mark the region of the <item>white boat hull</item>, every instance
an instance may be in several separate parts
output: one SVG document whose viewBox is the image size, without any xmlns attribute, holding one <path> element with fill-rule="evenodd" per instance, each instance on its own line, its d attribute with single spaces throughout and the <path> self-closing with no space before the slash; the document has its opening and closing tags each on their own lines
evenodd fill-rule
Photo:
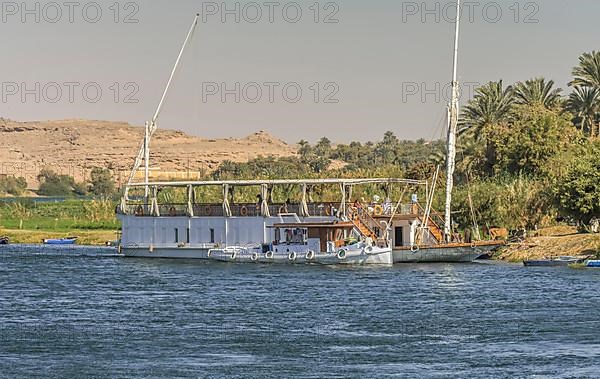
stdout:
<svg viewBox="0 0 600 379">
<path fill-rule="evenodd" d="M 489 252 L 498 246 L 481 246 L 475 247 L 466 246 L 462 247 L 451 247 L 421 248 L 417 251 L 405 250 L 395 250 L 385 253 L 374 255 L 348 258 L 346 262 L 339 260 L 336 254 L 316 254 L 315 258 L 307 261 L 305 253 L 298 253 L 295 260 L 289 259 L 289 254 L 277 254 L 272 258 L 268 258 L 263 254 L 258 254 L 258 258 L 255 262 L 249 254 L 240 254 L 237 259 L 219 258 L 213 256 L 212 260 L 218 260 L 226 262 L 249 263 L 300 264 L 312 263 L 329 265 L 334 264 L 363 264 L 390 265 L 394 263 L 467 263 L 472 262 L 480 256 Z M 175 259 L 198 259 L 209 260 L 209 247 L 155 247 L 151 249 L 147 247 L 122 247 L 121 252 L 125 257 Z"/>
<path fill-rule="evenodd" d="M 232 263 L 290 264 L 348 265 L 393 265 L 393 258 L 391 249 L 374 248 L 369 252 L 365 249 L 349 249 L 342 259 L 337 253 L 325 253 L 310 255 L 306 252 L 299 252 L 294 254 L 286 253 L 277 253 L 269 254 L 252 251 L 241 251 L 235 252 L 229 249 L 212 249 L 204 247 L 148 247 L 137 246 L 133 247 L 122 247 L 121 252 L 125 257 L 144 258 L 181 259 L 196 259 Z"/>
<path fill-rule="evenodd" d="M 344 255 L 340 255 L 340 252 L 336 253 L 322 254 L 317 254 L 315 260 L 318 264 L 327 265 L 393 265 L 393 255 L 391 249 L 387 248 L 370 248 L 368 252 L 367 249 L 351 250 L 346 251 Z"/>
<path fill-rule="evenodd" d="M 141 258 L 151 258 L 174 259 L 208 259 L 208 254 L 209 248 L 201 247 L 186 247 L 182 248 L 176 247 L 156 247 L 152 249 L 148 247 L 121 247 L 121 254 L 126 257 Z"/>
</svg>

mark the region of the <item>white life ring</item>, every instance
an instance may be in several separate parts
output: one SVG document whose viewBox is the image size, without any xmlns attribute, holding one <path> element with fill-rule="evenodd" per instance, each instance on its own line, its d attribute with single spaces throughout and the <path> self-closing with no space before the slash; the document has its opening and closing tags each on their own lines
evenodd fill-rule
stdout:
<svg viewBox="0 0 600 379">
<path fill-rule="evenodd" d="M 306 255 L 306 257 L 305 257 L 307 261 L 312 261 L 315 257 L 315 252 L 313 251 L 309 251 Z"/>
<path fill-rule="evenodd" d="M 271 251 L 269 251 L 265 254 L 265 258 L 269 260 L 273 259 L 274 257 L 274 253 Z"/>
<path fill-rule="evenodd" d="M 231 260 L 234 261 L 235 261 L 238 255 L 237 251 L 235 251 L 231 253 Z"/>
<path fill-rule="evenodd" d="M 411 252 L 415 253 L 419 251 L 420 249 L 421 248 L 417 245 L 412 245 L 410 249 L 411 251 Z"/>
<path fill-rule="evenodd" d="M 337 258 L 340 260 L 345 260 L 347 256 L 346 251 L 345 249 L 340 249 L 337 254 Z"/>
<path fill-rule="evenodd" d="M 292 262 L 296 261 L 297 257 L 297 253 L 295 252 L 291 252 L 288 257 L 289 261 Z"/>
<path fill-rule="evenodd" d="M 254 252 L 251 256 L 251 260 L 254 262 L 256 262 L 257 261 L 259 257 L 258 253 Z"/>
</svg>

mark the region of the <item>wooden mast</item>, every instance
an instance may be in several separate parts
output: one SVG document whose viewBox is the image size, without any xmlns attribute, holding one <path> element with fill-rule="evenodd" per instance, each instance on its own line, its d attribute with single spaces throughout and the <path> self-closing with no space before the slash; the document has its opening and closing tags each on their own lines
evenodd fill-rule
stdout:
<svg viewBox="0 0 600 379">
<path fill-rule="evenodd" d="M 173 68 L 158 106 L 151 122 L 147 122 L 145 126 L 144 139 L 135 160 L 134 166 L 131 173 L 126 187 L 124 193 L 124 199 L 127 201 L 129 190 L 142 163 L 143 160 L 144 164 L 144 179 L 147 184 L 149 180 L 149 167 L 150 145 L 151 139 L 157 128 L 156 122 L 162 109 L 165 100 L 184 53 L 192 37 L 197 26 L 200 14 L 196 14 Z M 149 194 L 149 189 L 146 185 L 145 190 L 146 201 Z"/>
<path fill-rule="evenodd" d="M 455 31 L 454 53 L 453 64 L 452 97 L 449 107 L 449 114 L 448 123 L 449 121 L 447 140 L 447 174 L 446 191 L 445 214 L 445 220 L 444 235 L 447 243 L 452 242 L 452 220 L 451 216 L 452 206 L 452 193 L 454 185 L 454 179 L 453 177 L 455 169 L 456 149 L 456 138 L 458 122 L 459 108 L 459 92 L 457 75 L 458 59 L 459 37 L 461 12 L 460 7 L 460 0 L 457 0 L 457 9 Z"/>
</svg>

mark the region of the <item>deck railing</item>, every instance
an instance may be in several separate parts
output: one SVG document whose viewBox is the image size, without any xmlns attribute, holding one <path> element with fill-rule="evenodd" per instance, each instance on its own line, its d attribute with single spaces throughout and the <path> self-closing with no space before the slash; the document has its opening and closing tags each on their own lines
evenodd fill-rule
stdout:
<svg viewBox="0 0 600 379">
<path fill-rule="evenodd" d="M 194 217 L 224 217 L 225 213 L 222 204 L 214 203 L 196 203 L 192 205 L 193 213 Z M 320 216 L 324 217 L 337 215 L 340 207 L 339 202 L 318 202 L 307 204 L 308 211 L 310 216 Z M 117 213 L 121 214 L 134 215 L 141 217 L 150 217 L 154 215 L 152 208 L 152 204 L 132 201 L 125 204 L 124 209 L 117 207 Z M 256 217 L 261 216 L 261 208 L 259 204 L 255 203 L 235 203 L 229 205 L 232 217 Z M 188 203 L 171 203 L 167 204 L 158 204 L 159 213 L 161 217 L 182 217 L 189 216 L 188 207 Z M 269 211 L 271 216 L 276 216 L 282 214 L 293 214 L 300 215 L 300 204 L 296 203 L 290 204 L 279 203 L 269 204 Z M 420 209 L 408 204 L 402 204 L 395 213 L 398 215 L 415 214 L 417 215 L 421 213 Z M 369 215 L 364 221 L 370 228 L 381 227 L 381 225 Z M 366 217 L 368 214 L 368 209 L 374 209 L 366 204 L 363 209 Z M 392 215 L 392 209 L 384 209 L 383 215 Z M 351 209 L 353 204 L 348 204 L 346 209 Z"/>
<path fill-rule="evenodd" d="M 222 217 L 226 215 L 222 204 L 208 203 L 197 203 L 192 205 L 193 215 L 197 217 Z M 257 217 L 262 215 L 260 205 L 256 203 L 237 203 L 229 205 L 232 217 Z M 159 204 L 158 209 L 161 217 L 182 217 L 189 216 L 188 203 L 170 203 L 168 204 Z M 118 207 L 117 212 L 121 214 L 134 215 L 141 217 L 150 217 L 154 215 L 151 204 L 130 202 L 125 205 L 124 209 Z M 325 202 L 321 203 L 312 203 L 308 204 L 308 211 L 311 216 L 334 216 L 339 207 L 339 203 Z M 300 214 L 300 204 L 294 204 L 274 203 L 269 205 L 269 213 L 273 216 L 284 214 Z"/>
</svg>

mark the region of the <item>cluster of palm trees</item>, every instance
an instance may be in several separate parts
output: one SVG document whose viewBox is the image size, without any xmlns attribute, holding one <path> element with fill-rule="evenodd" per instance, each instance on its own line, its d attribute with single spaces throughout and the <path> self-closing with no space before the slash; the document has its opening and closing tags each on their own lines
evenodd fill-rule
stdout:
<svg viewBox="0 0 600 379">
<path fill-rule="evenodd" d="M 517 83 L 513 86 L 504 86 L 503 81 L 491 82 L 477 89 L 474 98 L 463 108 L 460 126 L 461 132 L 469 134 L 477 139 L 485 127 L 509 122 L 515 105 L 541 106 L 550 110 L 565 111 L 572 113 L 574 125 L 591 137 L 600 137 L 600 50 L 583 54 L 579 59 L 579 65 L 574 68 L 572 72 L 574 79 L 568 84 L 573 88 L 573 92 L 566 98 L 562 96 L 562 89 L 556 88 L 554 81 L 545 79 L 541 77 Z"/>
<path fill-rule="evenodd" d="M 567 108 L 576 118 L 575 122 L 585 131 L 589 133 L 591 137 L 600 136 L 600 51 L 583 54 L 579 59 L 579 65 L 573 69 L 574 80 L 568 84 L 574 87 L 574 91 L 570 96 L 567 102 Z"/>
</svg>

